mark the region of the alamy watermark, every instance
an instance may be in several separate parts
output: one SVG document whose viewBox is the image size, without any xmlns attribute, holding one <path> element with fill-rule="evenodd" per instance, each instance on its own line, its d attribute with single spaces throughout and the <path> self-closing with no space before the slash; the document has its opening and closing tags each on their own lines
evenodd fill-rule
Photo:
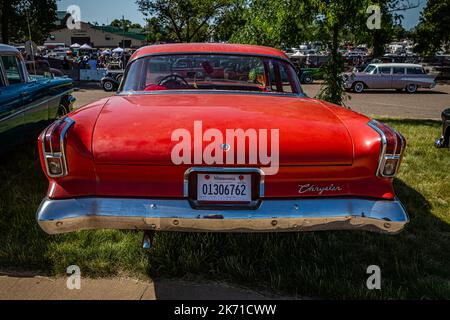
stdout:
<svg viewBox="0 0 450 320">
<path fill-rule="evenodd" d="M 381 271 L 380 267 L 375 265 L 372 265 L 367 268 L 367 274 L 370 275 L 366 283 L 368 289 L 371 290 L 381 290 Z"/>
<path fill-rule="evenodd" d="M 226 129 L 225 132 L 214 128 L 203 131 L 203 121 L 194 121 L 193 132 L 185 128 L 181 128 L 173 131 L 171 138 L 172 142 L 178 142 L 172 150 L 171 157 L 173 164 L 178 165 L 189 165 L 193 164 L 198 165 L 261 165 L 266 175 L 276 175 L 279 170 L 280 154 L 279 149 L 279 129 L 249 129 L 245 130 L 241 129 Z M 269 142 L 270 144 L 270 153 L 269 150 Z"/>
<path fill-rule="evenodd" d="M 66 272 L 69 276 L 66 282 L 66 285 L 69 290 L 81 290 L 81 270 L 78 266 L 74 265 L 72 265 L 67 268 Z"/>
<path fill-rule="evenodd" d="M 380 6 L 376 5 L 371 5 L 367 8 L 366 13 L 371 15 L 368 17 L 366 25 L 369 30 L 377 30 L 381 29 L 381 19 L 382 17 L 381 10 Z"/>
<path fill-rule="evenodd" d="M 66 25 L 69 30 L 77 30 L 81 29 L 81 9 L 79 6 L 75 5 L 71 5 L 67 8 L 66 12 L 70 15 L 67 20 Z"/>
</svg>

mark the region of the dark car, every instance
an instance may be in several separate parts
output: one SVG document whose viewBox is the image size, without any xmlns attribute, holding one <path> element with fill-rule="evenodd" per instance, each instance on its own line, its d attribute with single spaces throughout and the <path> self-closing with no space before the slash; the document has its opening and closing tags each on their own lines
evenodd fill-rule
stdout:
<svg viewBox="0 0 450 320">
<path fill-rule="evenodd" d="M 39 132 L 50 122 L 70 112 L 75 99 L 71 96 L 73 84 L 71 79 L 67 78 L 49 78 L 41 76 L 30 76 L 27 70 L 23 59 L 18 50 L 10 46 L 0 44 L 0 153 L 3 154 L 12 149 L 16 145 L 29 139 L 33 140 L 38 137 Z"/>
<path fill-rule="evenodd" d="M 64 73 L 60 70 L 55 68 L 51 68 L 49 62 L 45 60 L 37 60 L 33 61 L 27 61 L 26 64 L 27 70 L 30 75 L 38 75 L 45 76 L 46 74 L 50 74 L 54 76 L 55 77 L 63 77 Z"/>
<path fill-rule="evenodd" d="M 444 110 L 442 114 L 443 126 L 443 133 L 441 138 L 437 139 L 435 145 L 439 148 L 444 148 L 446 147 L 450 149 L 450 108 L 445 110 Z"/>
<path fill-rule="evenodd" d="M 109 70 L 105 76 L 101 80 L 101 85 L 103 89 L 107 92 L 117 91 L 119 87 L 124 74 L 124 70 Z"/>
</svg>

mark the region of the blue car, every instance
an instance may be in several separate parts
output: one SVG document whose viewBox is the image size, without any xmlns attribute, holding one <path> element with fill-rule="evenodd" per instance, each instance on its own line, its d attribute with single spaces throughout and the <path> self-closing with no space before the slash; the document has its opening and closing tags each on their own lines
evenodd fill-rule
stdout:
<svg viewBox="0 0 450 320">
<path fill-rule="evenodd" d="M 56 119 L 63 116 L 71 111 L 73 103 L 76 100 L 72 97 L 73 85 L 72 79 L 67 78 L 54 78 L 52 75 L 31 77 L 28 73 L 23 59 L 18 50 L 10 46 L 0 44 L 0 154 L 3 154 L 19 144 L 29 140 L 33 140 L 37 139 L 39 132 Z"/>
</svg>

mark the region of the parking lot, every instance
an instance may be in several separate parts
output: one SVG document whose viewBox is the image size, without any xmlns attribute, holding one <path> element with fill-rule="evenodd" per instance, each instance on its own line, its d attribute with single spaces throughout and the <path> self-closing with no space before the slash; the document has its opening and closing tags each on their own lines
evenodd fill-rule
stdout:
<svg viewBox="0 0 450 320">
<path fill-rule="evenodd" d="M 360 94 L 350 93 L 346 105 L 353 110 L 372 117 L 383 118 L 398 118 L 421 119 L 428 119 L 439 120 L 443 109 L 450 107 L 450 85 L 445 85 L 441 84 L 431 90 L 427 89 L 423 89 L 415 94 L 400 93 L 386 90 L 370 91 Z M 98 84 L 93 83 L 80 85 L 78 90 L 73 95 L 78 99 L 74 107 L 78 108 L 97 100 L 112 95 L 100 89 Z M 303 89 L 308 96 L 315 97 L 320 90 L 321 84 L 314 84 L 312 85 L 303 85 Z"/>
</svg>

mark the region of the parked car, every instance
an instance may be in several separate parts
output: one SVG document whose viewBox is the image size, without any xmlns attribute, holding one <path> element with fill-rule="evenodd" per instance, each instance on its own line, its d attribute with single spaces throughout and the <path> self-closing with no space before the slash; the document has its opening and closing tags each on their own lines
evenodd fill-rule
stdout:
<svg viewBox="0 0 450 320">
<path fill-rule="evenodd" d="M 401 91 L 405 90 L 409 93 L 415 93 L 420 88 L 434 88 L 436 85 L 435 76 L 427 74 L 423 67 L 421 65 L 411 64 L 403 64 L 391 63 L 389 64 L 370 64 L 363 72 L 355 73 L 345 73 L 344 76 L 346 89 L 350 90 L 350 89 L 357 93 L 361 93 L 368 89 L 396 89 L 397 91 Z"/>
<path fill-rule="evenodd" d="M 314 80 L 322 76 L 322 70 L 319 68 L 301 68 L 298 74 L 299 76 L 300 82 L 304 84 L 311 84 L 315 81 Z"/>
<path fill-rule="evenodd" d="M 23 59 L 18 50 L 10 46 L 0 44 L 0 153 L 5 154 L 14 147 L 24 141 L 28 137 L 37 136 L 42 129 L 57 118 L 63 116 L 71 111 L 74 100 L 71 94 L 72 90 L 72 79 L 62 78 L 30 77 L 25 66 Z"/>
<path fill-rule="evenodd" d="M 388 126 L 340 106 L 306 97 L 303 93 L 293 66 L 285 54 L 278 50 L 259 46 L 205 43 L 157 45 L 141 48 L 132 56 L 117 95 L 93 103 L 54 123 L 41 134 L 38 144 L 43 168 L 51 186 L 37 213 L 38 224 L 50 235 L 89 229 L 128 229 L 145 231 L 144 246 L 149 247 L 152 233 L 156 231 L 227 232 L 269 232 L 335 230 L 367 230 L 394 234 L 400 232 L 409 221 L 407 213 L 395 194 L 393 180 L 399 170 L 406 143 L 402 135 Z M 201 60 L 204 74 L 213 76 L 197 78 L 197 68 L 184 76 L 171 72 L 178 59 Z M 216 73 L 213 64 L 218 58 L 222 65 L 233 66 L 236 77 L 228 78 L 226 73 Z M 165 73 L 152 73 L 153 64 L 161 65 L 162 61 L 170 65 Z"/>
<path fill-rule="evenodd" d="M 124 72 L 123 70 L 108 70 L 107 74 L 101 79 L 101 85 L 104 90 L 104 91 L 108 92 L 117 91 L 122 80 Z"/>
<path fill-rule="evenodd" d="M 450 108 L 445 110 L 444 110 L 442 114 L 443 128 L 442 138 L 437 139 L 435 144 L 437 148 L 446 148 L 446 147 L 450 149 Z"/>
<path fill-rule="evenodd" d="M 63 77 L 64 73 L 60 70 L 55 68 L 51 68 L 49 62 L 45 60 L 37 60 L 33 61 L 28 61 L 26 62 L 26 66 L 27 70 L 30 75 L 39 75 L 44 76 L 47 74 L 49 74 L 55 77 Z"/>
</svg>

